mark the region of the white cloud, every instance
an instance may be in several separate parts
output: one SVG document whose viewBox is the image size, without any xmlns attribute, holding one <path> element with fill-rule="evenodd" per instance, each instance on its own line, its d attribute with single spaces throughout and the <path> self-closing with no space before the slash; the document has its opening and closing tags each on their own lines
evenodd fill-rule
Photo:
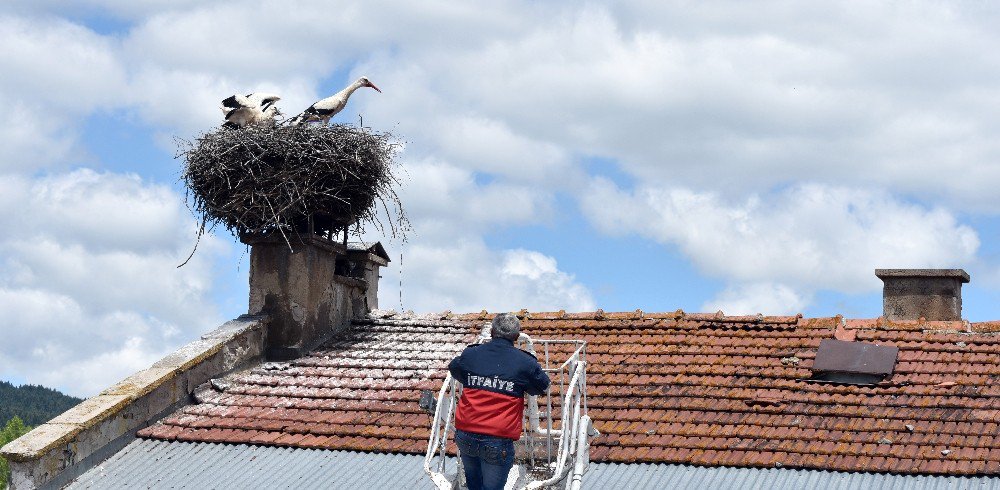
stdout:
<svg viewBox="0 0 1000 490">
<path fill-rule="evenodd" d="M 206 5 L 181 11 L 164 12 L 147 18 L 130 31 L 126 48 L 130 57 L 182 70 L 206 73 L 226 73 L 232 76 L 245 78 L 296 72 L 317 78 L 346 61 L 356 47 L 352 36 L 359 27 L 354 24 L 356 7 L 347 7 L 334 16 L 329 15 L 329 7 L 323 11 L 315 5 L 296 8 L 280 2 L 227 2 Z M 323 49 L 336 44 L 341 41 L 339 50 Z"/>
<path fill-rule="evenodd" d="M 428 243 L 445 243 L 453 240 L 455 236 L 466 236 L 470 233 L 483 233 L 506 225 L 527 224 L 544 221 L 551 212 L 551 193 L 528 186 L 503 182 L 477 183 L 472 172 L 445 162 L 429 160 L 408 160 L 403 163 L 401 176 L 403 183 L 400 190 L 400 196 L 405 209 L 415 228 L 415 239 Z"/>
<path fill-rule="evenodd" d="M 433 145 L 457 163 L 486 171 L 492 155 L 465 163 L 478 146 L 489 152 L 510 134 L 569 155 L 599 155 L 617 159 L 628 173 L 658 185 L 667 182 L 700 189 L 723 185 L 766 189 L 805 179 L 847 186 L 876 184 L 894 192 L 947 202 L 949 206 L 997 212 L 992 190 L 1000 181 L 1000 147 L 990 129 L 1000 124 L 1000 92 L 992 82 L 1000 75 L 1000 53 L 984 52 L 982 47 L 1000 41 L 995 30 L 984 29 L 971 15 L 944 4 L 922 4 L 913 9 L 886 8 L 882 22 L 871 23 L 878 14 L 856 15 L 857 5 L 806 10 L 794 5 L 732 4 L 724 10 L 708 5 L 641 9 L 627 5 L 551 8 L 538 17 L 526 17 L 519 31 L 500 31 L 486 43 L 456 43 L 448 49 L 426 52 L 401 40 L 398 54 L 372 59 L 367 74 L 392 81 L 390 87 L 406 88 L 402 95 L 378 100 L 380 120 L 397 117 L 405 131 L 435 142 L 433 134 L 470 136 Z M 693 26 L 677 20 L 689 17 L 703 22 Z"/>
<path fill-rule="evenodd" d="M 403 160 L 404 180 L 400 196 L 414 229 L 404 244 L 387 239 L 375 230 L 368 230 L 366 240 L 383 240 L 393 261 L 383 272 L 379 287 L 380 307 L 432 312 L 448 309 L 457 312 L 518 310 L 524 307 L 534 311 L 567 310 L 593 310 L 595 303 L 589 291 L 570 274 L 559 269 L 555 258 L 530 250 L 521 249 L 495 250 L 486 245 L 481 235 L 510 226 L 543 222 L 551 214 L 549 194 L 524 185 L 501 182 L 477 183 L 473 172 L 442 161 L 430 160 Z M 402 281 L 402 305 L 400 305 L 400 281 Z"/>
<path fill-rule="evenodd" d="M 4 329 L 5 343 L 0 352 L 0 378 L 20 377 L 32 383 L 56 387 L 75 396 L 90 396 L 132 373 L 145 367 L 177 346 L 178 331 L 176 327 L 145 315 L 123 309 L 113 309 L 94 312 L 74 298 L 41 289 L 32 289 L 0 287 L 0 309 L 6 324 L 16 328 Z"/>
<path fill-rule="evenodd" d="M 40 116 L 38 110 L 19 102 L 12 102 L 5 111 L 0 112 L 0 173 L 32 171 L 59 162 L 65 162 L 77 147 L 76 135 L 66 129 L 65 125 L 57 118 L 48 119 Z"/>
<path fill-rule="evenodd" d="M 0 121 L 0 173 L 30 171 L 67 161 L 77 150 L 77 123 L 93 111 L 118 106 L 118 96 L 125 88 L 125 72 L 115 53 L 114 43 L 78 25 L 59 19 L 29 19 L 0 14 L 0 39 L 4 40 L 4 48 L 0 53 L 0 71 L 6 74 L 0 81 L 0 95 L 6 102 Z"/>
<path fill-rule="evenodd" d="M 318 78 L 346 65 L 360 52 L 370 52 L 391 43 L 393 39 L 378 36 L 378 32 L 402 20 L 403 16 L 421 11 L 405 6 L 395 8 L 374 4 L 363 7 L 353 4 L 332 5 L 319 1 L 298 1 L 291 5 L 279 2 L 257 1 L 253 2 L 218 2 L 180 11 L 165 12 L 148 17 L 130 32 L 127 47 L 132 57 L 191 71 L 228 73 L 235 77 L 279 76 L 293 72 L 314 78 Z M 379 22 L 379 29 L 371 29 L 372 22 Z M 420 16 L 414 15 L 408 20 L 417 21 Z"/>
<path fill-rule="evenodd" d="M 80 86 L 87 108 L 92 86 L 109 87 L 100 94 L 124 95 L 151 123 L 190 132 L 218 124 L 217 101 L 233 92 L 268 89 L 288 96 L 282 105 L 291 114 L 318 97 L 317 82 L 334 74 L 368 75 L 386 88 L 385 95 L 367 94 L 352 101 L 346 121 L 359 111 L 376 124 L 397 124 L 417 155 L 433 155 L 460 166 L 517 180 L 560 185 L 576 170 L 566 160 L 581 154 L 618 159 L 628 173 L 657 184 L 669 182 L 697 189 L 721 185 L 750 185 L 764 189 L 806 179 L 848 186 L 877 184 L 894 192 L 947 202 L 951 207 L 997 212 L 991 190 L 1000 182 L 1000 147 L 990 130 L 1000 124 L 1000 91 L 993 82 L 1000 74 L 1000 54 L 983 48 L 1000 40 L 989 19 L 998 17 L 992 9 L 965 4 L 917 3 L 909 6 L 844 4 L 813 8 L 778 2 L 764 6 L 741 3 L 682 5 L 627 2 L 610 5 L 424 2 L 411 6 L 385 2 L 332 6 L 325 2 L 215 2 L 169 6 L 159 1 L 135 7 L 115 0 L 88 3 L 137 22 L 122 39 L 103 38 L 68 22 L 9 20 L 6 29 L 29 40 L 25 56 L 8 55 L 11 72 L 31 73 L 29 77 L 10 77 L 27 93 L 74 95 Z M 77 46 L 64 69 L 42 62 L 66 46 Z M 66 72 L 69 90 L 58 90 L 61 78 L 33 74 L 41 66 L 44 74 Z M 118 92 L 123 64 L 129 73 L 129 90 Z M 51 49 L 39 32 L 57 32 Z"/>
<path fill-rule="evenodd" d="M 804 307 L 810 302 L 811 297 L 803 297 L 801 291 L 796 291 L 785 284 L 766 283 L 745 283 L 734 286 L 730 286 L 702 305 L 702 311 L 711 312 L 721 311 L 728 315 L 750 315 L 754 314 L 779 315 L 792 315 L 803 312 Z"/>
<path fill-rule="evenodd" d="M 420 312 L 435 312 L 449 310 L 456 312 L 497 311 L 512 311 L 526 308 L 530 311 L 591 311 L 595 309 L 595 303 L 586 287 L 575 281 L 572 275 L 558 269 L 556 259 L 537 252 L 520 249 L 492 251 L 477 239 L 460 239 L 448 245 L 408 245 L 403 247 L 402 279 L 399 274 L 398 260 L 383 272 L 379 287 L 380 307 L 384 309 L 400 309 L 399 284 L 402 280 L 402 308 Z"/>
<path fill-rule="evenodd" d="M 478 116 L 439 117 L 426 136 L 433 138 L 440 151 L 454 161 L 461 162 L 463 168 L 499 176 L 515 182 L 549 182 L 567 178 L 567 173 L 573 171 L 565 150 L 554 144 L 531 139 L 528 135 L 516 133 L 502 121 Z"/>
<path fill-rule="evenodd" d="M 81 245 L 98 246 L 103 250 L 126 250 L 136 252 L 171 250 L 186 238 L 175 234 L 177 225 L 193 219 L 179 202 L 179 196 L 165 186 L 146 186 L 137 175 L 101 173 L 85 169 L 38 179 L 29 179 L 10 176 L 0 180 L 0 187 L 9 200 L 18 199 L 25 212 L 5 214 L 0 222 L 9 230 L 23 230 L 22 235 L 32 238 L 40 234 L 64 245 Z M 4 241 L 9 243 L 12 237 L 9 233 Z"/>
<path fill-rule="evenodd" d="M 74 17 L 95 17 L 94 10 L 117 19 L 135 19 L 160 12 L 188 8 L 192 5 L 205 3 L 205 0 L 145 0 L 141 1 L 123 0 L 8 0 L 3 6 L 5 10 L 23 15 L 56 15 Z"/>
<path fill-rule="evenodd" d="M 524 10 L 487 2 L 457 4 L 453 2 L 433 1 L 410 4 L 382 1 L 333 5 L 321 0 L 289 2 L 264 1 L 216 2 L 149 16 L 129 33 L 128 49 L 135 56 L 179 68 L 200 71 L 220 71 L 242 77 L 295 72 L 315 79 L 324 76 L 374 52 L 386 49 L 425 49 L 446 51 L 456 48 L 455 41 L 462 40 L 465 46 L 475 46 L 494 35 L 512 31 L 522 25 Z"/>
<path fill-rule="evenodd" d="M 177 346 L 176 341 L 158 343 L 142 336 L 127 336 L 108 343 L 102 350 L 92 357 L 78 358 L 73 357 L 74 352 L 64 351 L 61 356 L 54 352 L 45 352 L 43 356 L 39 356 L 33 363 L 46 366 L 47 370 L 33 372 L 29 378 L 31 382 L 45 386 L 68 387 L 61 390 L 68 394 L 79 396 L 85 396 L 98 393 L 114 383 L 150 366 L 151 362 L 172 352 Z M 113 319 L 119 321 L 128 320 L 133 327 L 142 319 L 125 317 Z M 152 321 L 152 328 L 159 327 L 156 323 Z M 57 358 L 60 362 L 50 362 Z"/>
<path fill-rule="evenodd" d="M 165 132 L 183 136 L 197 134 L 216 127 L 225 121 L 219 107 L 222 99 L 236 93 L 266 92 L 279 94 L 283 98 L 277 105 L 290 116 L 309 106 L 316 98 L 310 84 L 305 79 L 290 77 L 270 79 L 256 77 L 236 78 L 226 73 L 207 71 L 189 71 L 156 64 L 142 64 L 134 68 L 127 97 L 129 102 L 142 120 Z"/>
<path fill-rule="evenodd" d="M 66 2 L 62 0 L 45 0 L 41 3 L 53 3 L 56 8 L 65 9 L 66 3 L 81 4 L 98 7 L 116 16 L 132 19 L 142 18 L 155 13 L 188 9 L 197 5 L 207 3 L 203 0 L 144 0 L 139 2 L 131 0 L 86 0 Z M 35 3 L 39 0 L 29 0 Z"/>
<path fill-rule="evenodd" d="M 124 86 L 125 78 L 124 68 L 117 57 L 114 42 L 72 22 L 55 19 L 27 19 L 0 15 L 0 39 L 4 39 L 4 50 L 0 51 L 0 68 L 9 75 L 0 79 L 0 91 L 7 100 L 26 101 L 44 107 L 48 118 L 83 114 L 102 106 L 113 104 Z"/>
<path fill-rule="evenodd" d="M 730 201 L 716 193 L 691 191 L 687 189 L 644 187 L 627 193 L 607 180 L 598 178 L 580 202 L 586 214 L 604 233 L 636 234 L 676 247 L 705 273 L 737 284 L 714 302 L 743 306 L 778 304 L 765 298 L 790 299 L 788 287 L 806 295 L 821 289 L 855 292 L 871 291 L 881 285 L 874 275 L 875 268 L 957 268 L 973 261 L 980 242 L 974 229 L 959 223 L 949 211 L 899 201 L 885 192 L 804 183 L 779 192 Z M 757 283 L 771 284 L 752 298 L 746 294 Z M 789 302 L 789 306 L 803 304 L 804 298 Z"/>
<path fill-rule="evenodd" d="M 4 318 L 6 342 L 0 346 L 0 378 L 15 377 L 50 385 L 76 395 L 87 396 L 156 359 L 187 340 L 221 322 L 219 311 L 208 296 L 212 285 L 211 260 L 229 249 L 215 237 L 204 237 L 192 262 L 177 270 L 194 243 L 195 222 L 183 207 L 181 197 L 164 186 L 146 183 L 135 176 L 97 173 L 86 169 L 34 179 L 9 175 L 0 176 L 0 224 L 6 231 L 0 240 L 0 317 Z"/>
</svg>

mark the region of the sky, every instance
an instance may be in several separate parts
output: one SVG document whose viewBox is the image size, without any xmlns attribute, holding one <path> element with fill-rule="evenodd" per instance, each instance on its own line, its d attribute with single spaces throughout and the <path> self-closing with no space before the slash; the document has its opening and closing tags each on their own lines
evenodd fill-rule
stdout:
<svg viewBox="0 0 1000 490">
<path fill-rule="evenodd" d="M 7 106 L 0 122 L 0 379 L 50 386 L 81 397 L 92 395 L 247 310 L 248 250 L 223 230 L 203 238 L 191 262 L 177 269 L 196 243 L 197 220 L 186 207 L 177 140 L 190 140 L 222 123 L 219 102 L 233 93 L 272 92 L 282 96 L 279 108 L 293 114 L 365 75 L 383 91 L 359 90 L 335 120 L 396 134 L 405 149 L 398 155 L 399 194 L 414 228 L 405 241 L 367 229 L 363 238 L 382 241 L 393 260 L 379 283 L 381 307 L 417 311 L 674 311 L 874 317 L 881 313 L 881 286 L 875 268 L 964 268 L 973 280 L 963 288 L 964 316 L 973 321 L 1000 319 L 1000 198 L 1000 7 L 990 2 L 933 2 L 447 1 L 397 2 L 126 0 L 7 0 L 0 8 L 0 93 Z"/>
</svg>

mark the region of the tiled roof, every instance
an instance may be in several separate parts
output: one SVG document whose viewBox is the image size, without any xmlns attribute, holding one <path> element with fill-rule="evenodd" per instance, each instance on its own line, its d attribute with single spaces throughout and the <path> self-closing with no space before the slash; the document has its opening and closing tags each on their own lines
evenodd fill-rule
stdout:
<svg viewBox="0 0 1000 490">
<path fill-rule="evenodd" d="M 601 434 L 592 443 L 591 456 L 595 461 L 673 463 L 717 466 L 810 468 L 849 471 L 945 474 L 1000 474 L 1000 436 L 996 436 L 1000 411 L 1000 337 L 996 323 L 934 322 L 893 322 L 831 318 L 774 317 L 642 312 L 608 313 L 600 311 L 589 313 L 529 313 L 523 330 L 533 337 L 587 340 L 589 412 Z M 220 390 L 202 394 L 200 404 L 189 406 L 138 434 L 142 437 L 184 441 L 229 442 L 387 452 L 423 453 L 431 420 L 418 406 L 420 390 L 439 388 L 447 362 L 464 348 L 492 315 L 480 314 L 415 318 L 390 315 L 357 322 L 350 332 L 296 361 L 260 366 L 217 385 Z M 894 375 L 878 385 L 862 386 L 807 381 L 820 339 L 836 337 L 900 347 Z"/>
<path fill-rule="evenodd" d="M 308 355 L 291 362 L 263 364 L 226 382 L 222 390 L 203 393 L 199 396 L 202 403 L 185 407 L 159 424 L 140 432 L 139 436 L 187 441 L 267 444 L 284 446 L 372 451 L 423 453 L 427 447 L 431 417 L 421 410 L 417 403 L 423 389 L 439 389 L 447 363 L 468 344 L 475 342 L 476 334 L 468 323 L 424 320 L 417 322 L 385 320 L 355 326 L 348 334 L 334 339 Z"/>
</svg>

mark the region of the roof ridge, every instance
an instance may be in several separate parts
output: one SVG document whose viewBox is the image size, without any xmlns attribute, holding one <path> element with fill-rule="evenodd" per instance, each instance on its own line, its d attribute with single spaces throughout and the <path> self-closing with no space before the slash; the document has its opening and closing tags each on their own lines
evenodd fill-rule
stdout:
<svg viewBox="0 0 1000 490">
<path fill-rule="evenodd" d="M 847 319 L 841 318 L 842 325 L 849 330 L 914 331 L 933 332 L 980 333 L 1000 333 L 1000 321 L 969 322 L 968 320 L 927 320 L 923 318 L 915 320 L 889 320 L 882 316 L 873 318 L 855 319 Z"/>
<path fill-rule="evenodd" d="M 514 312 L 523 319 L 536 320 L 561 320 L 565 319 L 588 320 L 666 319 L 731 323 L 770 323 L 793 324 L 804 318 L 802 313 L 791 315 L 764 315 L 760 313 L 753 315 L 727 315 L 720 311 L 715 313 L 687 313 L 682 309 L 660 312 L 649 312 L 638 309 L 631 311 L 606 311 L 599 308 L 593 311 L 577 312 L 569 312 L 565 310 L 532 312 L 527 309 L 521 309 Z M 484 309 L 478 312 L 456 314 L 449 311 L 438 313 L 416 314 L 411 311 L 398 313 L 394 310 L 373 311 L 369 316 L 381 319 L 426 319 L 433 318 L 463 321 L 476 320 L 489 320 L 496 312 L 490 312 Z"/>
</svg>

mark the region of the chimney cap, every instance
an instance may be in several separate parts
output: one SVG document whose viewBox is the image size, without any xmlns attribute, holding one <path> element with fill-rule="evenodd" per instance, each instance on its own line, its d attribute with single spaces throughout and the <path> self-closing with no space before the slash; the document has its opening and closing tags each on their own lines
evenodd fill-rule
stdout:
<svg viewBox="0 0 1000 490">
<path fill-rule="evenodd" d="M 386 266 L 391 261 L 388 254 L 383 246 L 380 242 L 362 242 L 348 242 L 347 249 L 349 254 L 369 254 L 374 257 L 368 257 L 381 266 Z"/>
<path fill-rule="evenodd" d="M 875 274 L 879 279 L 912 277 L 916 278 L 920 277 L 925 278 L 940 278 L 951 277 L 958 278 L 963 283 L 970 283 L 970 275 L 963 269 L 876 269 Z"/>
</svg>

